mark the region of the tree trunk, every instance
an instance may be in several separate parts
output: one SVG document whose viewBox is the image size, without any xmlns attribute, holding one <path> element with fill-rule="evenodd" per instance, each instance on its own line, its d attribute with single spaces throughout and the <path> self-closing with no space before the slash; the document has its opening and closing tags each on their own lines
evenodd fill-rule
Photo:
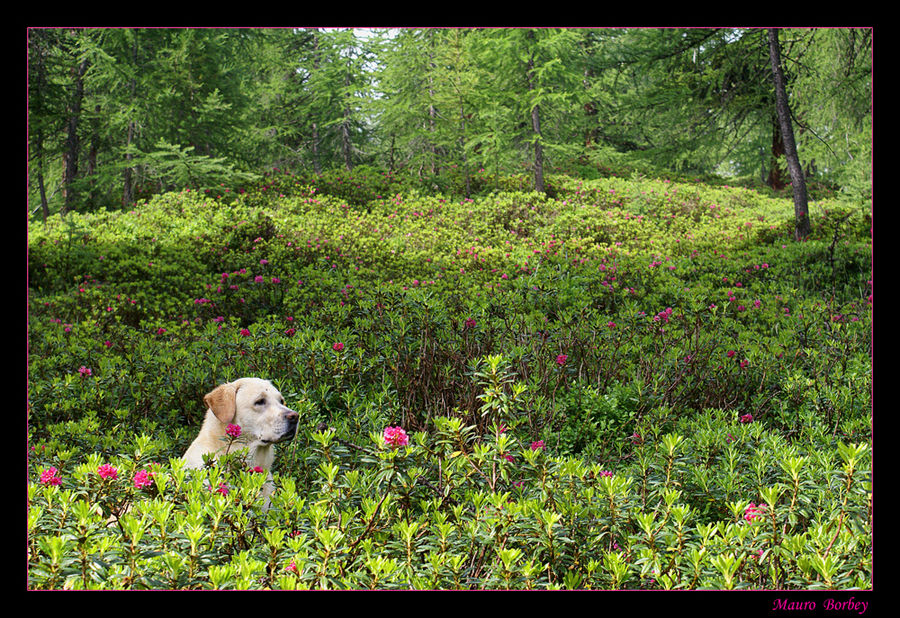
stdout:
<svg viewBox="0 0 900 618">
<path fill-rule="evenodd" d="M 75 90 L 69 109 L 67 121 L 67 134 L 63 156 L 64 167 L 63 190 L 63 213 L 67 212 L 74 202 L 74 192 L 71 185 L 75 182 L 78 170 L 78 161 L 80 150 L 80 144 L 78 134 L 78 127 L 84 90 L 83 77 L 87 69 L 87 59 L 84 59 L 79 65 L 77 69 L 73 69 Z"/>
<path fill-rule="evenodd" d="M 394 162 L 395 156 L 395 138 L 394 134 L 391 137 L 391 145 L 389 151 L 389 165 L 388 170 L 391 175 L 394 171 L 395 160 Z"/>
<path fill-rule="evenodd" d="M 43 176 L 43 172 L 39 169 L 37 174 L 39 189 L 41 200 L 42 215 L 44 223 L 46 223 L 49 216 L 49 208 L 46 194 L 46 190 Z"/>
<path fill-rule="evenodd" d="M 318 145 L 319 141 L 318 126 L 316 122 L 312 122 L 312 147 L 313 167 L 316 175 L 321 175 L 321 164 L 319 158 Z"/>
<path fill-rule="evenodd" d="M 466 142 L 467 128 L 466 117 L 463 103 L 461 99 L 460 104 L 460 132 L 461 130 L 459 141 L 462 159 L 465 185 L 465 192 L 466 198 L 470 198 L 471 194 L 471 183 L 469 170 L 469 166 L 466 149 Z"/>
<path fill-rule="evenodd" d="M 129 208 L 134 201 L 133 188 L 133 168 L 130 163 L 133 157 L 130 151 L 126 151 L 125 159 L 129 164 L 123 171 L 123 192 L 122 203 L 124 208 Z M 130 147 L 133 142 L 135 130 L 135 123 L 133 119 L 128 124 L 126 139 L 126 146 Z M 133 67 L 137 68 L 137 32 L 135 32 L 132 53 L 132 57 Z M 130 83 L 130 91 L 132 103 L 134 102 L 136 91 L 136 80 L 133 76 Z"/>
<path fill-rule="evenodd" d="M 312 124 L 312 152 L 314 172 L 317 176 L 321 174 L 321 166 L 318 147 L 319 139 L 318 124 L 314 121 Z M 317 30 L 313 28 L 313 47 L 314 51 L 313 70 L 318 72 L 320 62 L 319 39 Z"/>
<path fill-rule="evenodd" d="M 534 165 L 535 191 L 543 193 L 544 189 L 543 164 L 543 156 L 541 140 L 540 113 L 538 103 L 531 108 L 531 115 L 532 129 L 534 136 Z M 534 52 L 529 56 L 527 77 L 529 91 L 535 90 L 534 77 Z M 530 38 L 534 37 L 533 31 L 529 31 Z"/>
<path fill-rule="evenodd" d="M 598 108 L 593 101 L 588 101 L 583 106 L 585 117 L 585 124 L 584 145 L 586 151 L 592 149 L 598 141 L 599 135 L 599 128 L 597 125 Z M 583 78 L 582 83 L 586 91 L 588 91 L 592 82 L 596 79 L 595 71 L 587 67 L 583 73 Z"/>
<path fill-rule="evenodd" d="M 793 132 L 791 118 L 788 103 L 784 76 L 781 65 L 780 50 L 778 40 L 778 29 L 768 29 L 769 50 L 775 85 L 776 103 L 776 110 L 784 144 L 785 154 L 791 178 L 795 215 L 795 239 L 800 240 L 806 238 L 810 233 L 810 224 L 808 212 L 808 201 L 806 185 L 802 167 L 800 163 Z"/>
<path fill-rule="evenodd" d="M 133 156 L 129 150 L 125 155 L 126 161 L 130 163 L 123 171 L 123 195 L 122 199 L 123 207 L 129 208 L 134 201 L 133 188 L 133 168 L 130 164 Z M 130 146 L 133 141 L 135 127 L 133 120 L 128 126 L 126 140 L 126 145 Z"/>
<path fill-rule="evenodd" d="M 352 170 L 351 153 L 351 141 L 349 128 L 350 122 L 350 110 L 349 101 L 345 101 L 343 112 L 343 120 L 341 127 L 342 151 L 347 172 Z M 350 73 L 346 72 L 344 86 L 349 90 L 350 80 Z M 349 97 L 349 94 L 345 94 L 344 97 Z"/>
<path fill-rule="evenodd" d="M 433 74 L 435 69 L 434 56 L 434 50 L 435 44 L 434 31 L 429 30 L 426 35 L 427 43 L 429 50 L 427 56 L 428 59 L 426 72 L 428 99 L 428 124 L 427 129 L 429 137 L 430 163 L 430 173 L 433 178 L 439 173 L 440 167 L 437 161 L 439 152 L 436 142 L 436 124 L 437 110 L 434 105 L 435 94 Z"/>
<path fill-rule="evenodd" d="M 35 143 L 36 154 L 35 159 L 37 162 L 37 171 L 36 173 L 40 196 L 43 221 L 45 224 L 49 216 L 49 206 L 43 172 L 43 140 L 39 137 Z"/>
<path fill-rule="evenodd" d="M 46 51 L 43 30 L 30 30 L 28 34 L 28 52 L 29 72 L 28 79 L 29 93 L 29 110 L 33 115 L 35 110 L 32 106 L 36 104 L 42 109 L 40 94 L 46 86 L 46 76 L 47 72 L 45 62 Z M 43 148 L 44 140 L 44 130 L 40 128 L 30 127 L 29 136 L 29 142 L 34 151 L 34 159 L 37 167 L 36 174 L 40 195 L 42 216 L 45 224 L 49 216 L 49 209 L 43 172 L 44 160 Z"/>
<path fill-rule="evenodd" d="M 96 206 L 98 201 L 97 188 L 97 183 L 94 177 L 97 172 L 97 162 L 101 141 L 99 125 L 99 118 L 101 107 L 96 104 L 93 117 L 91 120 L 91 139 L 88 156 L 88 163 L 87 176 L 91 179 L 90 194 L 89 198 L 92 206 Z"/>
<path fill-rule="evenodd" d="M 532 110 L 532 127 L 535 135 L 534 154 L 535 191 L 543 193 L 545 190 L 544 184 L 543 163 L 543 156 L 541 140 L 541 135 L 539 106 L 535 105 Z"/>
<path fill-rule="evenodd" d="M 773 115 L 772 124 L 772 144 L 770 154 L 769 170 L 766 182 L 771 189 L 779 191 L 784 189 L 786 183 L 783 178 L 782 169 L 779 164 L 780 160 L 785 154 L 785 148 L 779 121 L 777 115 Z"/>
<path fill-rule="evenodd" d="M 434 66 L 432 61 L 428 75 L 428 94 L 429 98 L 428 113 L 428 126 L 430 157 L 430 173 L 433 177 L 437 175 L 439 167 L 437 161 L 438 150 L 435 142 L 436 124 L 435 120 L 437 115 L 437 111 L 433 104 L 434 98 L 434 91 L 432 73 Z"/>
<path fill-rule="evenodd" d="M 431 137 L 429 141 L 430 163 L 430 176 L 436 176 L 438 168 L 437 163 L 437 148 L 434 141 L 436 111 L 433 105 L 429 104 L 428 113 L 428 132 Z M 429 89 L 429 94 L 433 96 L 433 90 Z"/>
</svg>

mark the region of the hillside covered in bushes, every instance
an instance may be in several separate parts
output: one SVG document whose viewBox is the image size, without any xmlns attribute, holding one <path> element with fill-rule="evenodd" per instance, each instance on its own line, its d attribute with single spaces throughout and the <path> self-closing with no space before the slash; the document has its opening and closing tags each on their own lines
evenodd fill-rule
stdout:
<svg viewBox="0 0 900 618">
<path fill-rule="evenodd" d="M 811 235 L 797 243 L 791 200 L 746 188 L 643 175 L 548 175 L 546 192 L 532 192 L 529 177 L 481 172 L 435 187 L 371 167 L 304 175 L 275 171 L 249 184 L 165 192 L 125 209 L 58 214 L 29 222 L 28 588 L 275 589 L 315 588 L 864 589 L 872 587 L 871 448 L 872 323 L 871 203 L 823 197 L 810 203 Z M 271 379 L 302 418 L 297 438 L 278 447 L 272 508 L 262 511 L 259 493 L 264 478 L 230 456 L 201 471 L 187 471 L 179 460 L 203 420 L 203 394 L 242 375 Z"/>
</svg>

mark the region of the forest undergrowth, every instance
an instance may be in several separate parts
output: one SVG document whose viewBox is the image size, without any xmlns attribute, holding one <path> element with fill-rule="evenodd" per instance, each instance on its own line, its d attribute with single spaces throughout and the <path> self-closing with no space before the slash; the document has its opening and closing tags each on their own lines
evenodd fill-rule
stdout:
<svg viewBox="0 0 900 618">
<path fill-rule="evenodd" d="M 811 204 L 812 235 L 794 242 L 791 202 L 746 188 L 649 178 L 549 176 L 546 194 L 533 192 L 524 177 L 475 174 L 468 199 L 452 181 L 437 189 L 368 168 L 305 176 L 276 172 L 249 186 L 159 194 L 129 209 L 58 215 L 30 222 L 28 244 L 28 588 L 33 589 L 868 589 L 872 587 L 872 205 L 824 198 Z M 205 392 L 243 375 L 269 378 L 302 416 L 298 436 L 277 449 L 271 509 L 263 510 L 260 493 L 265 477 L 231 454 L 201 470 L 187 470 L 179 459 L 201 425 Z"/>
</svg>

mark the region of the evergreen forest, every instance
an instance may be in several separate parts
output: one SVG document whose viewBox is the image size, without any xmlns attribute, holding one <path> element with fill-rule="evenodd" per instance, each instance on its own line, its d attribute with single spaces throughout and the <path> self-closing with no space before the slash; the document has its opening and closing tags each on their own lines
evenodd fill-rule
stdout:
<svg viewBox="0 0 900 618">
<path fill-rule="evenodd" d="M 862 603 L 873 588 L 873 70 L 873 28 L 34 28 L 27 29 L 27 589 L 120 590 L 734 590 L 827 592 L 829 602 Z M 200 429 L 212 389 L 248 375 L 271 380 L 300 419 L 295 438 L 276 445 L 271 472 L 247 464 L 254 437 L 229 423 L 219 455 L 193 470 L 181 457 Z M 775 609 L 801 609 L 783 593 Z"/>
</svg>

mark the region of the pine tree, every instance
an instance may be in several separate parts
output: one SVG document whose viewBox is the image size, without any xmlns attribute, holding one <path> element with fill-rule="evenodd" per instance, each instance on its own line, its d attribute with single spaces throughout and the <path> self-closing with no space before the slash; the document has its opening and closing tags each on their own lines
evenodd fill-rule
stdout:
<svg viewBox="0 0 900 618">
<path fill-rule="evenodd" d="M 778 38 L 778 29 L 768 29 L 768 37 L 771 63 L 774 81 L 777 114 L 792 183 L 792 189 L 795 213 L 795 236 L 798 241 L 807 237 L 810 232 L 810 224 L 808 212 L 808 201 L 805 177 L 800 162 L 794 137 L 791 115 L 788 103 L 784 75 L 781 64 L 781 56 Z"/>
</svg>

